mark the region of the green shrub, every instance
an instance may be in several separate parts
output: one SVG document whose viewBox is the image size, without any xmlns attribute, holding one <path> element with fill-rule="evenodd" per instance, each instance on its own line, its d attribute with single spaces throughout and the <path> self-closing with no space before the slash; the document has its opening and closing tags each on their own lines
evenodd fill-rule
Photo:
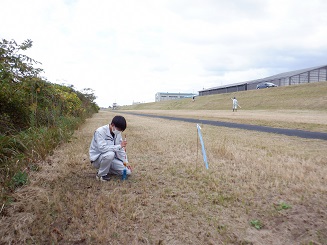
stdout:
<svg viewBox="0 0 327 245">
<path fill-rule="evenodd" d="M 67 86 L 50 83 L 39 76 L 41 69 L 32 66 L 40 63 L 20 53 L 32 47 L 32 41 L 28 40 L 18 45 L 14 40 L 8 41 L 4 39 L 0 42 L 0 186 L 2 186 L 0 200 L 8 199 L 11 191 L 15 188 L 27 183 L 29 167 L 33 165 L 33 169 L 37 169 L 36 162 L 45 158 L 58 144 L 68 141 L 72 135 L 74 130 L 88 117 L 94 113 L 98 112 L 99 108 L 94 101 L 95 97 L 92 89 L 85 89 L 81 92 L 77 91 L 71 86 Z M 22 171 L 23 168 L 28 171 Z"/>
</svg>

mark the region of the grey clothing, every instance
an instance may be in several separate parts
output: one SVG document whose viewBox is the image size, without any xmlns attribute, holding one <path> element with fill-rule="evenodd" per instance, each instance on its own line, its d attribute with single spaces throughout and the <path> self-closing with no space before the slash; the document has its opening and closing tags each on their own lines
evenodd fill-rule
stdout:
<svg viewBox="0 0 327 245">
<path fill-rule="evenodd" d="M 98 176 L 104 176 L 110 173 L 117 174 L 121 175 L 123 170 L 125 167 L 123 163 L 127 161 L 127 156 L 125 151 L 121 147 L 122 138 L 121 134 L 115 135 L 114 136 L 110 133 L 109 124 L 107 124 L 97 129 L 94 134 L 90 145 L 89 152 L 90 160 L 93 166 L 98 169 Z M 127 174 L 131 173 L 127 168 Z"/>
<path fill-rule="evenodd" d="M 116 158 L 114 152 L 109 151 L 105 153 L 100 155 L 98 159 L 96 161 L 92 162 L 92 164 L 97 170 L 98 168 L 98 175 L 100 176 L 104 176 L 108 174 L 109 173 L 111 174 L 122 175 L 122 171 L 123 171 L 125 167 L 120 159 Z M 131 173 L 130 169 L 127 168 L 127 175 L 130 175 Z"/>
<path fill-rule="evenodd" d="M 109 151 L 114 152 L 115 152 L 121 149 L 120 143 L 122 139 L 121 134 L 117 135 L 119 136 L 114 135 L 114 137 L 110 134 L 109 124 L 103 126 L 98 128 L 95 132 L 91 143 L 89 151 L 90 159 L 91 161 L 95 161 L 100 155 Z"/>
</svg>

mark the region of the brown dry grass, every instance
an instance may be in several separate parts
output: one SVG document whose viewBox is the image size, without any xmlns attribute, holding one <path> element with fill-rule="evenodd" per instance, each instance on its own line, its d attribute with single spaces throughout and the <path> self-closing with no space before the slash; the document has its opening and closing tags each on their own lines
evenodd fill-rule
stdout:
<svg viewBox="0 0 327 245">
<path fill-rule="evenodd" d="M 209 161 L 209 170 L 204 169 L 199 146 L 197 144 L 196 125 L 188 123 L 125 115 L 128 122 L 127 136 L 129 158 L 134 168 L 133 175 L 124 183 L 118 178 L 113 178 L 108 184 L 95 181 L 95 172 L 88 162 L 88 148 L 93 132 L 97 127 L 108 123 L 114 114 L 102 111 L 87 121 L 85 125 L 75 132 L 73 142 L 62 145 L 46 162 L 41 163 L 42 167 L 41 171 L 31 176 L 31 183 L 15 192 L 16 201 L 2 213 L 0 228 L 0 243 L 63 244 L 311 244 L 327 244 L 327 189 L 326 185 L 327 167 L 327 145 L 325 141 L 313 140 L 210 126 L 203 126 L 202 130 Z M 261 230 L 257 230 L 248 223 L 252 220 L 259 220 L 265 225 Z M 292 208 L 279 211 L 275 208 L 283 201 Z"/>
</svg>

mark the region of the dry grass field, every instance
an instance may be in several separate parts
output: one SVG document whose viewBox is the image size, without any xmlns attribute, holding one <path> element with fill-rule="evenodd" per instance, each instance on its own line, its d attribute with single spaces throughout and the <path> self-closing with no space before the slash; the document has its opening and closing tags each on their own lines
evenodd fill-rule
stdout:
<svg viewBox="0 0 327 245">
<path fill-rule="evenodd" d="M 96 182 L 95 173 L 88 160 L 88 150 L 94 129 L 108 123 L 115 114 L 111 111 L 101 111 L 86 122 L 81 128 L 76 131 L 71 142 L 60 146 L 48 159 L 40 164 L 41 168 L 39 172 L 31 173 L 29 184 L 16 191 L 15 201 L 0 214 L 0 244 L 258 244 L 327 244 L 327 142 L 320 140 L 311 140 L 272 134 L 203 125 L 202 132 L 209 163 L 209 170 L 205 169 L 197 139 L 196 125 L 189 123 L 150 118 L 124 114 L 128 123 L 127 134 L 129 159 L 133 167 L 133 175 L 123 182 L 116 176 L 108 183 Z M 275 113 L 274 121 L 279 122 L 292 121 L 288 113 Z M 248 120 L 251 115 L 264 121 L 268 113 L 258 111 L 243 115 Z M 306 118 L 300 123 L 325 125 L 326 121 Z M 311 118 L 320 118 L 320 112 L 313 112 Z M 293 113 L 300 118 L 300 112 Z M 233 116 L 243 117 L 241 113 Z M 184 111 L 178 116 L 185 116 Z"/>
<path fill-rule="evenodd" d="M 140 113 L 154 115 L 161 115 L 174 117 L 199 119 L 206 120 L 221 121 L 239 123 L 265 126 L 281 128 L 297 129 L 321 132 L 327 132 L 327 111 L 301 110 L 245 110 L 239 109 L 238 111 L 233 113 L 232 110 L 127 110 L 131 113 Z"/>
</svg>

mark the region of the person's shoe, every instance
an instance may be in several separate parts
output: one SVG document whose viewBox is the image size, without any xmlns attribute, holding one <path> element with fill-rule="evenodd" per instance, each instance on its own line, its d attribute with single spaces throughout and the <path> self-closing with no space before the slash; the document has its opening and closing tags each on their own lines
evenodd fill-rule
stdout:
<svg viewBox="0 0 327 245">
<path fill-rule="evenodd" d="M 100 181 L 109 181 L 110 179 L 109 175 L 102 176 L 96 175 L 96 179 Z"/>
</svg>

